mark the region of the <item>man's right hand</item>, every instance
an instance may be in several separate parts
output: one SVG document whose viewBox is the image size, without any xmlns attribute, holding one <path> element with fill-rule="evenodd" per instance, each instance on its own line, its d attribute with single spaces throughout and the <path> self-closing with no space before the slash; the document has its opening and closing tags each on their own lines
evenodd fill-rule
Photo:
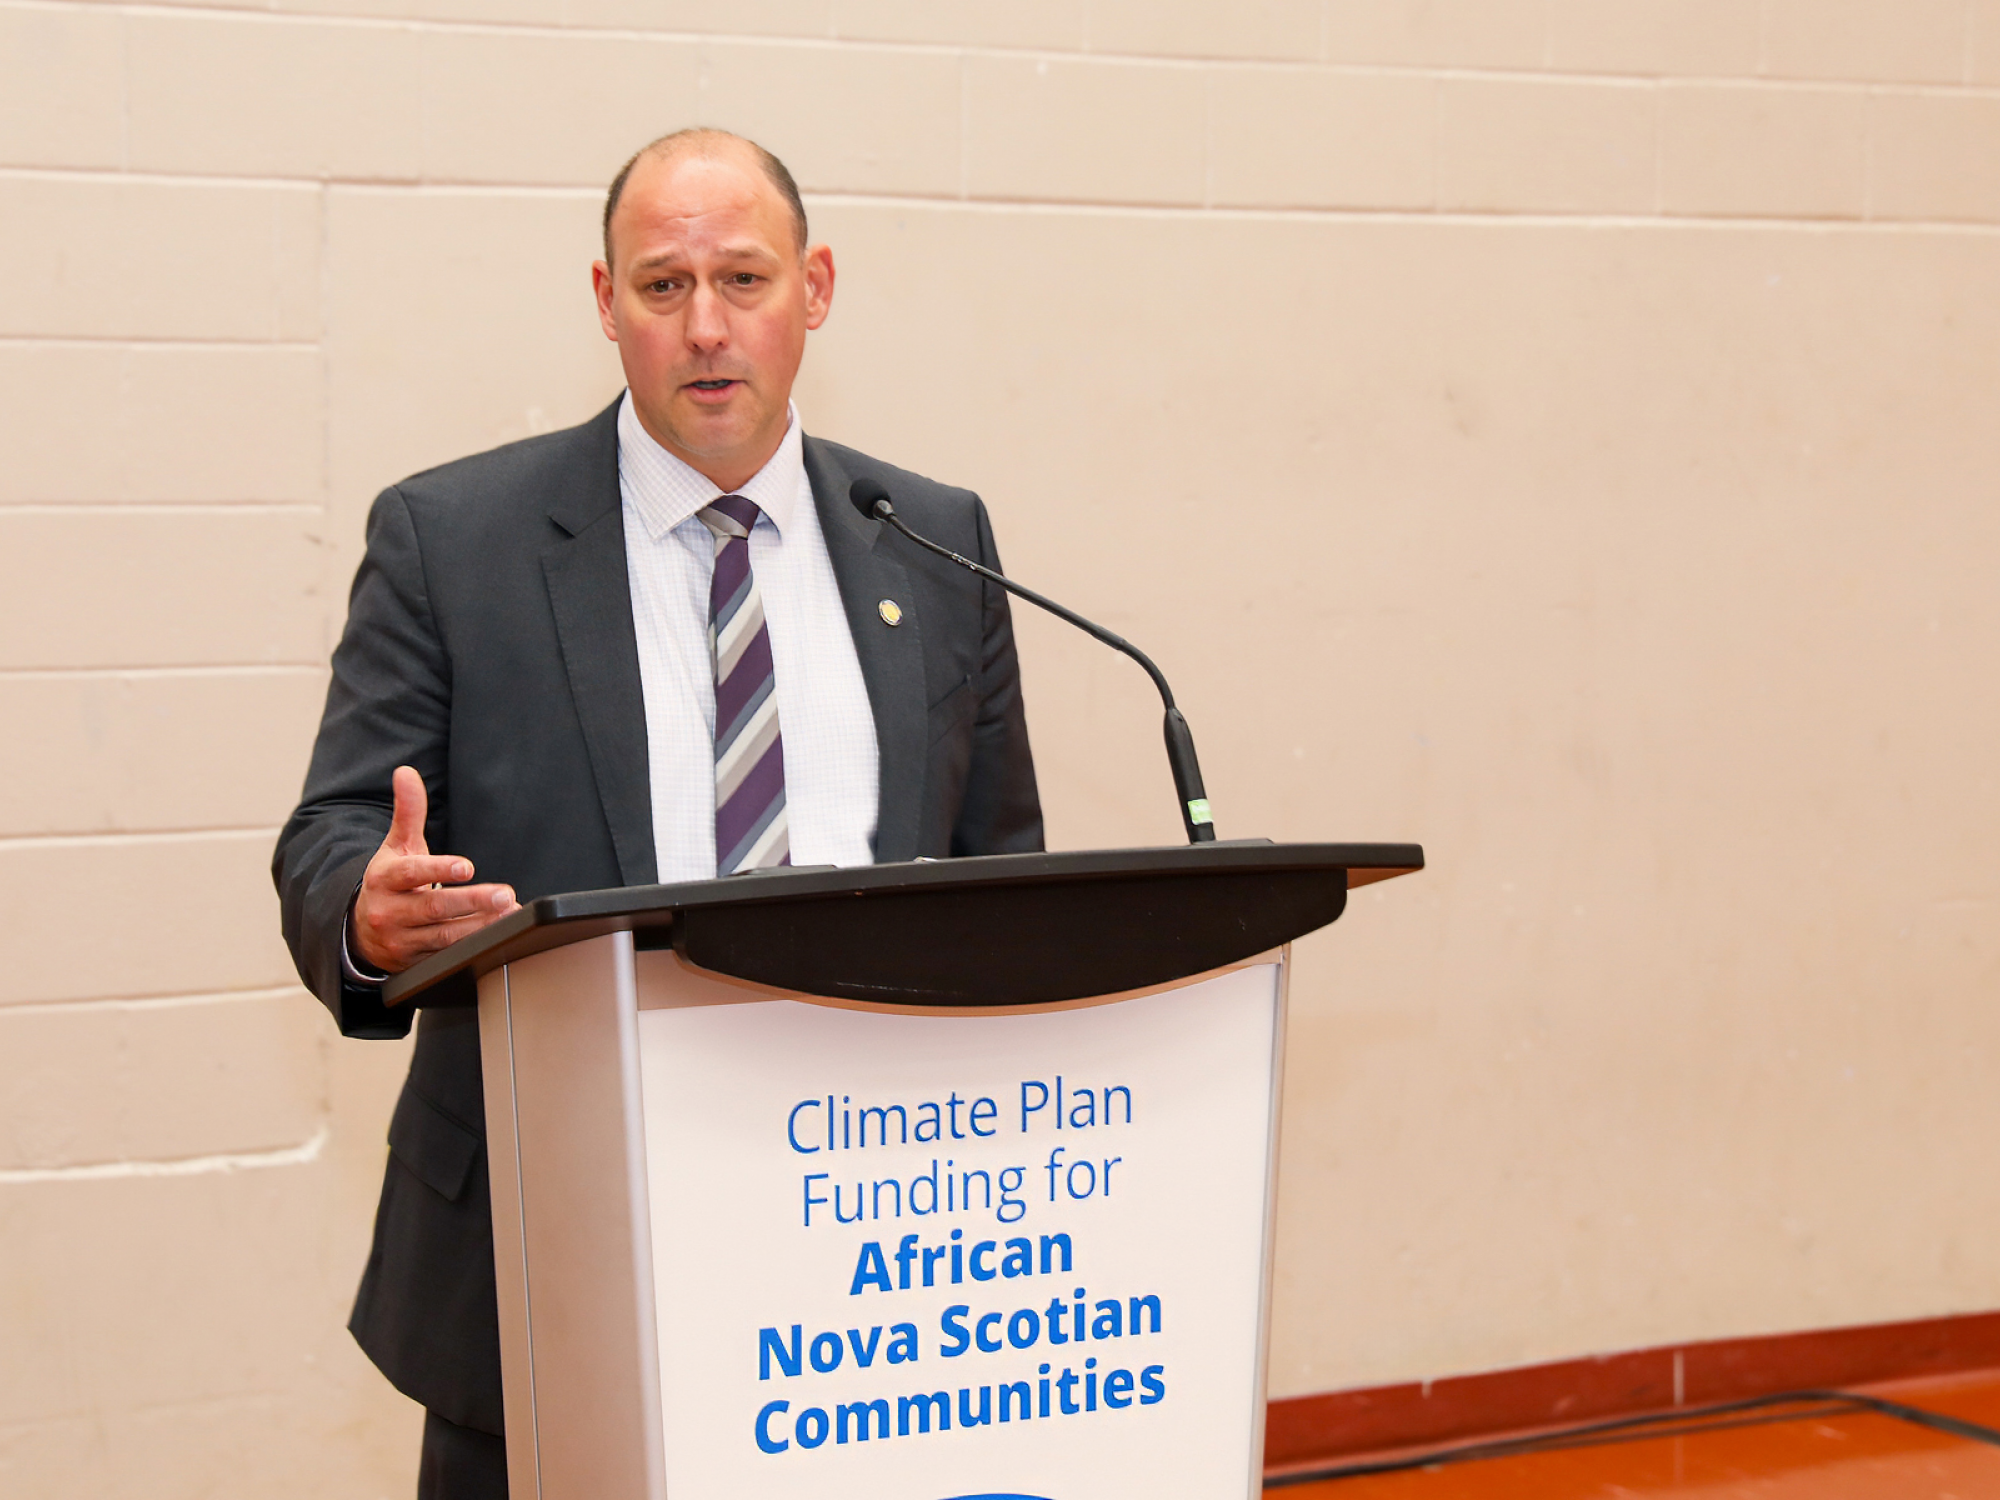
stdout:
<svg viewBox="0 0 2000 1500">
<path fill-rule="evenodd" d="M 518 908 L 512 887 L 495 884 L 471 885 L 473 863 L 460 856 L 430 854 L 426 842 L 427 793 L 419 772 L 403 765 L 393 772 L 394 809 L 389 833 L 367 866 L 353 909 L 351 929 L 357 957 L 384 973 L 396 973 Z"/>
</svg>

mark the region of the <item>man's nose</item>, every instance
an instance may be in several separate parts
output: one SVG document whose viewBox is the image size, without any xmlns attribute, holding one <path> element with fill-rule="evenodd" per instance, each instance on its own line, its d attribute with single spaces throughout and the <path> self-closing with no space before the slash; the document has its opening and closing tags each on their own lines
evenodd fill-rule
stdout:
<svg viewBox="0 0 2000 1500">
<path fill-rule="evenodd" d="M 725 304 L 718 291 L 711 286 L 697 285 L 690 298 L 685 325 L 688 342 L 697 349 L 708 350 L 722 347 L 727 344 L 728 332 Z"/>
</svg>

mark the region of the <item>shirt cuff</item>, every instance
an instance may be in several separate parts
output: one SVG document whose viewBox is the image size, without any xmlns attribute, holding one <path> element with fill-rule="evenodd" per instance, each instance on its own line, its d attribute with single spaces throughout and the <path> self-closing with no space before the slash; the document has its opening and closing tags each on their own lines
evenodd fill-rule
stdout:
<svg viewBox="0 0 2000 1500">
<path fill-rule="evenodd" d="M 362 963 L 354 956 L 351 932 L 354 905 L 352 897 L 343 924 L 341 948 L 341 958 L 343 971 L 348 981 L 362 986 L 381 987 L 391 976 Z M 358 898 L 360 886 L 355 891 Z"/>
</svg>

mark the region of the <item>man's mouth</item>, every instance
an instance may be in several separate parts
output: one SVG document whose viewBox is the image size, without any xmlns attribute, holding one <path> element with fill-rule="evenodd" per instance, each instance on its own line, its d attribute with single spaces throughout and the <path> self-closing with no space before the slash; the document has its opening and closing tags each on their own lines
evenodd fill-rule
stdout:
<svg viewBox="0 0 2000 1500">
<path fill-rule="evenodd" d="M 717 391 L 725 389 L 736 383 L 733 379 L 710 379 L 708 380 L 697 380 L 691 383 L 696 389 L 708 391 Z"/>
</svg>

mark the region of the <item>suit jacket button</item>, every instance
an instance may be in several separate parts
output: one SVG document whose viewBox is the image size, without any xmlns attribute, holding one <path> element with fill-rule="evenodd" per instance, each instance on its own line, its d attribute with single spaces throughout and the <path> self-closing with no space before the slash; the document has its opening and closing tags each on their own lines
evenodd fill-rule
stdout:
<svg viewBox="0 0 2000 1500">
<path fill-rule="evenodd" d="M 878 612 L 882 620 L 889 626 L 893 627 L 899 624 L 903 616 L 903 611 L 896 601 L 885 598 L 878 603 Z"/>
</svg>

